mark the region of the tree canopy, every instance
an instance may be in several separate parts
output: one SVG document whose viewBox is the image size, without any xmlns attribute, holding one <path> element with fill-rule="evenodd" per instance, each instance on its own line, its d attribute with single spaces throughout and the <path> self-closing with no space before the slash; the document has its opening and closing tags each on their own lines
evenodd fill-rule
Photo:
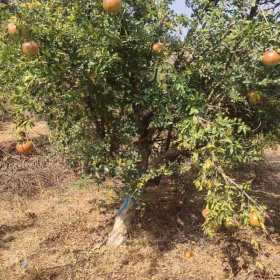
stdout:
<svg viewBox="0 0 280 280">
<path fill-rule="evenodd" d="M 177 16 L 170 7 L 173 1 L 163 0 L 156 1 L 124 0 L 118 13 L 105 12 L 102 1 L 88 0 L 63 1 L 59 0 L 20 1 L 20 3 L 1 6 L 0 17 L 3 28 L 0 34 L 0 82 L 2 91 L 9 92 L 15 107 L 15 118 L 19 127 L 32 121 L 26 115 L 31 112 L 47 121 L 52 133 L 52 139 L 58 150 L 65 154 L 70 163 L 94 175 L 99 179 L 109 174 L 120 178 L 126 187 L 124 191 L 135 198 L 144 192 L 147 185 L 156 182 L 163 176 L 171 176 L 178 186 L 184 185 L 184 178 L 190 171 L 194 179 L 194 186 L 205 194 L 205 207 L 208 211 L 204 228 L 208 234 L 213 234 L 222 224 L 248 224 L 253 213 L 263 228 L 263 208 L 259 206 L 251 195 L 251 182 L 242 180 L 238 174 L 240 168 L 262 159 L 262 152 L 265 147 L 277 142 L 279 138 L 280 103 L 279 94 L 280 59 L 272 66 L 263 65 L 263 53 L 269 49 L 269 56 L 274 49 L 276 59 L 280 50 L 279 1 L 211 1 L 205 0 L 185 1 L 193 9 L 192 17 Z M 178 38 L 178 31 L 183 25 L 188 31 L 184 42 Z M 13 34 L 7 32 L 7 23 L 14 23 L 18 30 Z M 28 54 L 22 44 L 30 42 L 37 44 Z"/>
</svg>

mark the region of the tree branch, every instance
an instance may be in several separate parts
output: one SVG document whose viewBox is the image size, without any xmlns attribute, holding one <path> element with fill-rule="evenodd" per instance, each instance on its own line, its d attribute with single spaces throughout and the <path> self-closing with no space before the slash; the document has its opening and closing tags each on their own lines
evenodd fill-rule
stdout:
<svg viewBox="0 0 280 280">
<path fill-rule="evenodd" d="M 221 175 L 226 183 L 229 184 L 233 185 L 245 195 L 247 199 L 253 203 L 254 204 L 256 204 L 256 201 L 245 191 L 231 178 L 228 176 L 226 174 L 222 168 L 223 167 L 217 166 L 216 167 L 217 172 Z"/>
<path fill-rule="evenodd" d="M 258 8 L 260 4 L 260 0 L 256 0 L 255 4 L 251 9 L 249 14 L 247 18 L 249 19 L 253 19 L 258 13 Z"/>
</svg>

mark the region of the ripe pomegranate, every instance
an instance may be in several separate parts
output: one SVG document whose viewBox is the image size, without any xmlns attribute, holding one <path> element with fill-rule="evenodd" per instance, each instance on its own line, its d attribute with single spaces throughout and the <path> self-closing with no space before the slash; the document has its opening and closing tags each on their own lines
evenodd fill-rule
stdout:
<svg viewBox="0 0 280 280">
<path fill-rule="evenodd" d="M 261 219 L 255 214 L 257 213 L 251 212 L 249 215 L 249 224 L 253 227 L 261 227 L 262 223 Z"/>
<path fill-rule="evenodd" d="M 32 141 L 28 141 L 26 142 L 21 144 L 17 144 L 16 147 L 16 151 L 20 154 L 26 154 L 30 153 L 33 149 L 33 143 Z"/>
<path fill-rule="evenodd" d="M 13 23 L 8 23 L 7 28 L 7 32 L 11 35 L 18 33 L 17 32 L 17 26 Z"/>
<path fill-rule="evenodd" d="M 260 102 L 261 104 L 262 98 L 261 92 L 257 91 L 252 91 L 248 93 L 247 96 L 249 104 L 254 105 L 254 106 L 259 104 Z"/>
<path fill-rule="evenodd" d="M 273 50 L 269 50 L 267 51 L 263 54 L 262 61 L 264 65 L 266 65 L 271 66 L 276 65 L 280 63 L 280 54 L 277 52 Z"/>
<path fill-rule="evenodd" d="M 189 259 L 193 257 L 194 255 L 193 251 L 189 250 L 185 252 L 185 258 Z"/>
<path fill-rule="evenodd" d="M 38 54 L 39 50 L 39 46 L 36 42 L 32 41 L 28 41 L 30 42 L 26 42 L 22 44 L 22 51 L 25 55 L 30 56 L 36 56 Z"/>
<path fill-rule="evenodd" d="M 158 43 L 154 43 L 152 47 L 153 52 L 159 54 L 163 51 L 164 47 L 164 44 L 160 42 L 156 42 Z"/>
<path fill-rule="evenodd" d="M 206 208 L 202 210 L 202 215 L 206 220 L 208 216 L 210 212 L 211 211 L 207 208 Z"/>
<path fill-rule="evenodd" d="M 113 13 L 117 13 L 121 10 L 122 6 L 122 0 L 103 0 L 103 7 L 106 12 Z"/>
</svg>

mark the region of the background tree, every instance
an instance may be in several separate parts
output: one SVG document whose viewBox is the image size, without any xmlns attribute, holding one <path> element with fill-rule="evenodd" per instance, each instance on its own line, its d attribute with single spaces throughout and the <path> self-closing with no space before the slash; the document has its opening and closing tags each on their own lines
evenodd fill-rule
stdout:
<svg viewBox="0 0 280 280">
<path fill-rule="evenodd" d="M 2 24 L 0 56 L 1 60 L 0 79 L 3 89 L 11 93 L 16 109 L 17 122 L 26 121 L 26 112 L 33 112 L 47 121 L 52 132 L 52 139 L 58 149 L 64 153 L 72 164 L 78 166 L 100 178 L 109 173 L 120 178 L 125 186 L 125 193 L 135 198 L 142 194 L 148 184 L 157 182 L 164 175 L 172 176 L 177 184 L 190 168 L 195 175 L 194 185 L 205 194 L 206 205 L 203 214 L 206 218 L 205 229 L 208 234 L 212 234 L 222 225 L 239 225 L 243 223 L 263 227 L 263 209 L 256 204 L 250 193 L 250 182 L 242 182 L 236 175 L 240 167 L 260 159 L 263 148 L 278 139 L 279 123 L 279 65 L 267 68 L 262 62 L 262 55 L 267 47 L 278 51 L 280 35 L 277 9 L 267 14 L 260 2 L 218 1 L 188 1 L 194 12 L 191 18 L 175 16 L 169 5 L 174 1 L 123 1 L 118 13 L 105 12 L 101 1 L 72 1 L 53 0 L 49 1 L 22 1 L 17 5 L 3 5 L 0 12 Z M 183 43 L 175 35 L 182 23 L 189 29 L 186 39 Z M 17 26 L 18 33 L 9 34 L 6 27 L 9 21 Z"/>
</svg>

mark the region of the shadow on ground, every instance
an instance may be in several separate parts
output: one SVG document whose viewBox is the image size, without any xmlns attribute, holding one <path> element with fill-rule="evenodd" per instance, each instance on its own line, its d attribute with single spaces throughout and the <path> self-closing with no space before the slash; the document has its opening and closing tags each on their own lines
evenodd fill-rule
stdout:
<svg viewBox="0 0 280 280">
<path fill-rule="evenodd" d="M 161 257 L 175 250 L 180 245 L 195 249 L 210 255 L 209 247 L 223 262 L 223 271 L 226 277 L 230 277 L 236 279 L 275 279 L 280 276 L 280 267 L 277 263 L 280 259 L 280 152 L 273 154 L 273 160 L 270 153 L 266 152 L 266 161 L 255 168 L 255 170 L 250 170 L 250 175 L 253 180 L 253 192 L 260 203 L 266 205 L 267 209 L 267 216 L 266 223 L 269 235 L 267 236 L 260 232 L 254 232 L 248 229 L 240 229 L 236 232 L 222 232 L 212 240 L 207 239 L 202 232 L 201 226 L 203 222 L 201 211 L 204 207 L 204 202 L 202 197 L 192 188 L 190 182 L 188 187 L 183 194 L 171 186 L 170 182 L 166 181 L 162 181 L 159 186 L 149 189 L 146 194 L 145 206 L 137 211 L 137 218 L 134 222 L 134 228 L 132 234 L 132 239 L 137 238 L 143 231 L 148 237 L 148 243 L 156 250 L 159 257 L 154 263 L 154 267 L 157 267 Z M 211 263 L 209 260 L 209 264 L 205 263 L 205 267 Z"/>
<path fill-rule="evenodd" d="M 257 168 L 254 177 L 254 191 L 261 201 L 267 205 L 269 217 L 268 224 L 270 235 L 266 237 L 263 233 L 244 230 L 228 233 L 221 233 L 212 240 L 207 239 L 203 234 L 201 228 L 203 221 L 200 210 L 205 207 L 202 198 L 191 186 L 190 182 L 186 181 L 187 188 L 183 193 L 172 187 L 168 179 L 163 179 L 158 187 L 150 187 L 145 195 L 145 206 L 137 209 L 133 225 L 127 245 L 117 248 L 109 248 L 104 245 L 112 224 L 115 212 L 120 204 L 117 194 L 120 187 L 119 183 L 109 179 L 100 187 L 90 180 L 81 180 L 70 170 L 62 159 L 53 154 L 45 136 L 34 135 L 33 140 L 37 149 L 30 156 L 20 156 L 15 153 L 15 139 L 9 135 L 5 135 L 2 142 L 0 132 L 0 216 L 0 279 L 11 280 L 122 280 L 127 279 L 148 280 L 227 280 L 276 280 L 280 274 L 279 201 L 280 167 L 280 152 L 272 152 L 273 158 L 267 156 L 267 163 Z"/>
</svg>

